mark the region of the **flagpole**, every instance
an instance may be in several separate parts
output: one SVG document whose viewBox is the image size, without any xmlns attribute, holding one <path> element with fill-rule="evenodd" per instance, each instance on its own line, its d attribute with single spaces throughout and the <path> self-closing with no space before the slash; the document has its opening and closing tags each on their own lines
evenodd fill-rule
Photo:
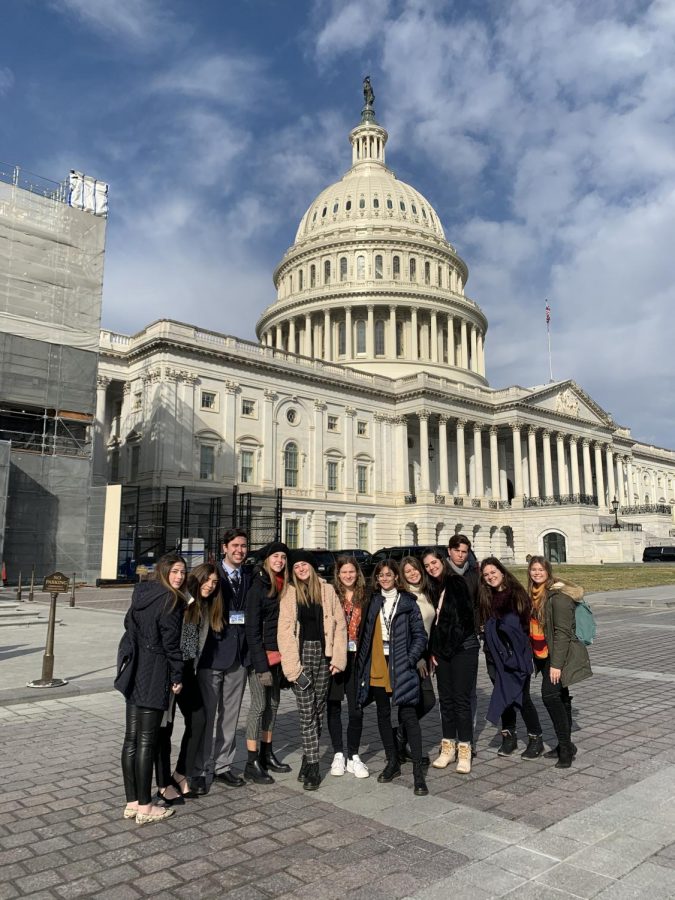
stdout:
<svg viewBox="0 0 675 900">
<path fill-rule="evenodd" d="M 549 366 L 550 382 L 553 382 L 552 361 L 551 347 L 550 326 L 551 312 L 548 300 L 546 300 L 546 315 L 547 337 L 548 344 Z"/>
</svg>

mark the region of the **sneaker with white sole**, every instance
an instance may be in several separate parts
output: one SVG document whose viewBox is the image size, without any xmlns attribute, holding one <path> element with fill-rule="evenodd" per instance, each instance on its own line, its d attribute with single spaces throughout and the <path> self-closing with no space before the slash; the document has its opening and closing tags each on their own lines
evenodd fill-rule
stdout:
<svg viewBox="0 0 675 900">
<path fill-rule="evenodd" d="M 336 753 L 333 759 L 330 770 L 330 774 L 334 776 L 340 776 L 344 775 L 345 771 L 345 759 L 343 753 Z"/>
<path fill-rule="evenodd" d="M 358 755 L 355 755 L 347 761 L 347 772 L 354 775 L 357 778 L 365 778 L 369 777 L 369 771 L 367 767 L 360 759 Z"/>
</svg>

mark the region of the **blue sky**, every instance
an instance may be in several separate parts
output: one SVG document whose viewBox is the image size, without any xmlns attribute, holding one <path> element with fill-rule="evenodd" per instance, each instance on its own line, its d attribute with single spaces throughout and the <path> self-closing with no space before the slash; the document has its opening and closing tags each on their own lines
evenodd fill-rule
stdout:
<svg viewBox="0 0 675 900">
<path fill-rule="evenodd" d="M 103 326 L 134 333 L 156 318 L 169 317 L 252 338 L 257 315 L 274 300 L 271 272 L 293 239 L 299 219 L 317 192 L 342 174 L 351 161 L 347 132 L 359 120 L 362 76 L 370 72 L 375 87 L 377 116 L 390 133 L 387 161 L 397 174 L 428 196 L 441 217 L 447 236 L 470 266 L 467 293 L 481 305 L 490 323 L 486 347 L 489 383 L 535 385 L 549 380 L 544 311 L 547 296 L 552 308 L 553 375 L 573 378 L 638 439 L 675 449 L 675 4 L 668 0 L 556 0 L 455 3 L 436 0 L 218 0 L 4 0 L 0 43 L 0 159 L 58 181 L 73 167 L 110 183 Z"/>
</svg>

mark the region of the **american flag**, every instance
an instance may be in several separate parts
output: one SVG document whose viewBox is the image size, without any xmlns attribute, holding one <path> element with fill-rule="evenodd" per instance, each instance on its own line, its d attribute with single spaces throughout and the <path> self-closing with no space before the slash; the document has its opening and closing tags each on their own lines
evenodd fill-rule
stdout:
<svg viewBox="0 0 675 900">
<path fill-rule="evenodd" d="M 546 321 L 547 327 L 550 323 L 551 315 L 551 310 L 548 301 L 546 301 Z"/>
</svg>

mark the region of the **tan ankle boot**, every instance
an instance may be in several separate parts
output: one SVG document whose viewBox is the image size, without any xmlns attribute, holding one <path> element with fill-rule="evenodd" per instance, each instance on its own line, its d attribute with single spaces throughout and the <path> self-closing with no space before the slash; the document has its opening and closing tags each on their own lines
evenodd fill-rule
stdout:
<svg viewBox="0 0 675 900">
<path fill-rule="evenodd" d="M 471 743 L 458 743 L 457 748 L 457 756 L 458 760 L 456 768 L 456 771 L 461 774 L 467 774 L 471 772 Z"/>
<path fill-rule="evenodd" d="M 456 742 L 448 739 L 443 739 L 441 743 L 439 755 L 437 759 L 432 764 L 433 767 L 438 768 L 445 768 L 456 759 Z"/>
</svg>

